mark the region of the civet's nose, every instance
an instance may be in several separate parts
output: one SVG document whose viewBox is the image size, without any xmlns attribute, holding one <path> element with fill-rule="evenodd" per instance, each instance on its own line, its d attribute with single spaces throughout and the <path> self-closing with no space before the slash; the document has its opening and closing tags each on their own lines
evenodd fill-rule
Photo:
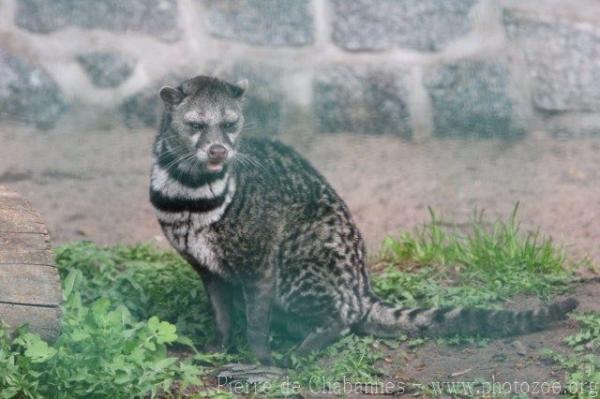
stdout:
<svg viewBox="0 0 600 399">
<path fill-rule="evenodd" d="M 214 144 L 209 147 L 208 152 L 207 150 L 209 160 L 216 161 L 222 161 L 226 159 L 228 151 L 227 150 L 223 145 L 219 144 Z"/>
</svg>

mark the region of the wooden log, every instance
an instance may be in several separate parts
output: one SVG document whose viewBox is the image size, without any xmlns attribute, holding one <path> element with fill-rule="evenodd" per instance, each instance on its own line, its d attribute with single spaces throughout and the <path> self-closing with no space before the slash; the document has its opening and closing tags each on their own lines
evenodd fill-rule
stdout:
<svg viewBox="0 0 600 399">
<path fill-rule="evenodd" d="M 0 185 L 0 320 L 12 329 L 28 323 L 30 329 L 51 341 L 58 336 L 59 328 L 61 292 L 58 271 L 54 264 L 47 228 L 30 204 L 14 192 Z"/>
<path fill-rule="evenodd" d="M 61 299 L 59 290 L 55 288 L 61 284 L 55 267 L 34 264 L 18 263 L 20 264 L 0 264 L 0 294 L 3 302 L 17 303 L 22 304 L 32 304 L 44 306 L 50 305 L 59 305 Z"/>
<path fill-rule="evenodd" d="M 47 307 L 24 305 L 0 303 L 0 313 L 3 322 L 13 329 L 26 323 L 30 330 L 37 333 L 45 339 L 49 341 L 53 341 L 58 337 L 59 329 L 60 309 L 57 307 Z"/>
</svg>

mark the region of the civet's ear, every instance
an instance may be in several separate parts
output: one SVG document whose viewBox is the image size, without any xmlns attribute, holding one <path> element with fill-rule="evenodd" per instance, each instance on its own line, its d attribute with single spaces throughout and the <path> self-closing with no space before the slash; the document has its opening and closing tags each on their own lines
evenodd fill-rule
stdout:
<svg viewBox="0 0 600 399">
<path fill-rule="evenodd" d="M 249 83 L 247 79 L 242 79 L 236 82 L 236 86 L 238 86 L 244 93 L 248 88 Z"/>
<path fill-rule="evenodd" d="M 167 108 L 168 109 L 178 104 L 182 101 L 184 96 L 182 92 L 178 89 L 169 86 L 165 86 L 160 89 L 160 96 L 164 103 Z"/>
<path fill-rule="evenodd" d="M 238 81 L 233 85 L 232 84 L 234 98 L 235 97 L 242 97 L 246 91 L 248 87 L 248 80 L 246 79 L 242 79 Z"/>
</svg>

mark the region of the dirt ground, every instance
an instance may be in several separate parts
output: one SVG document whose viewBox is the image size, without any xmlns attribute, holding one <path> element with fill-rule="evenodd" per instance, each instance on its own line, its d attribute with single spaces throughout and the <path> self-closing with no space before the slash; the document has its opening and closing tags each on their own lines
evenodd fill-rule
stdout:
<svg viewBox="0 0 600 399">
<path fill-rule="evenodd" d="M 291 143 L 324 174 L 347 202 L 371 250 L 376 251 L 385 235 L 398 235 L 428 220 L 428 205 L 440 212 L 445 219 L 460 223 L 468 220 L 474 209 L 485 209 L 489 216 L 508 217 L 517 200 L 524 228 L 538 228 L 566 247 L 572 258 L 588 256 L 600 265 L 600 139 L 582 139 L 563 141 L 533 137 L 518 142 L 450 140 L 430 140 L 416 144 L 392 137 L 375 137 L 339 134 L 327 136 L 282 137 L 284 141 Z M 148 129 L 99 131 L 55 131 L 43 132 L 12 126 L 0 126 L 0 184 L 13 188 L 29 199 L 47 221 L 55 244 L 84 239 L 106 244 L 154 241 L 166 246 L 147 199 L 150 153 L 154 132 Z M 388 360 L 382 364 L 385 375 L 392 381 L 445 381 L 495 377 L 497 381 L 552 381 L 563 377 L 539 357 L 539 348 L 548 347 L 560 350 L 562 337 L 573 333 L 573 326 L 567 323 L 560 328 L 518 338 L 527 354 L 518 354 L 513 340 L 492 342 L 483 348 L 472 346 L 452 347 L 429 344 L 415 350 L 404 348 L 388 351 Z M 590 283 L 576 288 L 583 310 L 600 310 L 597 284 Z M 532 305 L 536 299 L 524 298 L 515 302 L 514 306 Z"/>
<path fill-rule="evenodd" d="M 489 393 L 491 389 L 499 397 L 518 397 L 520 393 L 525 397 L 545 398 L 554 397 L 570 384 L 565 384 L 565 371 L 541 354 L 543 349 L 549 349 L 558 353 L 565 353 L 564 338 L 575 333 L 577 326 L 571 319 L 553 329 L 517 337 L 490 341 L 486 345 L 468 344 L 453 346 L 429 342 L 421 347 L 411 349 L 406 344 L 398 349 L 391 349 L 384 351 L 386 357 L 380 363 L 383 378 L 379 393 L 385 390 L 386 394 L 364 395 L 374 388 L 361 389 L 363 394 L 351 393 L 348 397 L 386 398 L 391 395 L 413 397 L 419 392 L 437 392 L 442 397 L 492 397 Z M 575 286 L 572 294 L 580 300 L 579 311 L 600 311 L 600 302 L 598 298 L 599 282 L 590 282 Z M 509 307 L 521 309 L 541 305 L 537 299 L 529 297 L 515 298 Z M 600 381 L 595 381 L 595 386 L 590 387 L 596 391 L 589 390 L 590 397 L 600 395 Z M 493 385 L 468 385 L 474 381 L 487 381 Z M 445 388 L 445 393 L 436 391 Z M 348 391 L 356 389 L 350 385 Z M 309 397 L 322 397 L 320 394 Z M 480 395 L 475 394 L 479 388 Z"/>
<path fill-rule="evenodd" d="M 325 136 L 281 137 L 284 141 L 291 143 L 323 173 L 347 202 L 371 250 L 376 250 L 386 235 L 397 235 L 428 220 L 428 206 L 441 213 L 444 218 L 458 223 L 468 220 L 474 209 L 485 209 L 489 216 L 508 217 L 516 202 L 520 202 L 519 214 L 525 228 L 537 228 L 567 247 L 570 254 L 578 256 L 588 255 L 600 264 L 600 139 L 583 139 L 567 141 L 530 139 L 513 143 L 493 140 L 432 140 L 415 144 L 391 136 L 379 137 L 338 134 Z M 0 126 L 0 183 L 16 189 L 32 202 L 46 220 L 56 244 L 72 240 L 87 239 L 106 244 L 142 242 L 163 239 L 147 198 L 151 148 L 154 130 L 58 131 L 43 132 L 12 126 Z"/>
</svg>

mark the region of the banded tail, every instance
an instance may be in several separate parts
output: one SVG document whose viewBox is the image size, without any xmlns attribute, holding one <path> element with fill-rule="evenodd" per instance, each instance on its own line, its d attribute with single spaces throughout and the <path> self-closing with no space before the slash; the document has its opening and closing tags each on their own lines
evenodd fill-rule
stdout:
<svg viewBox="0 0 600 399">
<path fill-rule="evenodd" d="M 520 311 L 508 310 L 497 310 L 474 307 L 409 308 L 403 307 L 395 307 L 373 298 L 368 311 L 361 324 L 356 327 L 358 331 L 380 337 L 395 337 L 403 333 L 412 336 L 428 336 L 479 335 L 490 337 L 498 337 L 524 334 L 545 329 L 558 321 L 566 319 L 568 313 L 578 306 L 578 302 L 575 298 L 571 297 L 548 305 L 532 309 Z"/>
</svg>

